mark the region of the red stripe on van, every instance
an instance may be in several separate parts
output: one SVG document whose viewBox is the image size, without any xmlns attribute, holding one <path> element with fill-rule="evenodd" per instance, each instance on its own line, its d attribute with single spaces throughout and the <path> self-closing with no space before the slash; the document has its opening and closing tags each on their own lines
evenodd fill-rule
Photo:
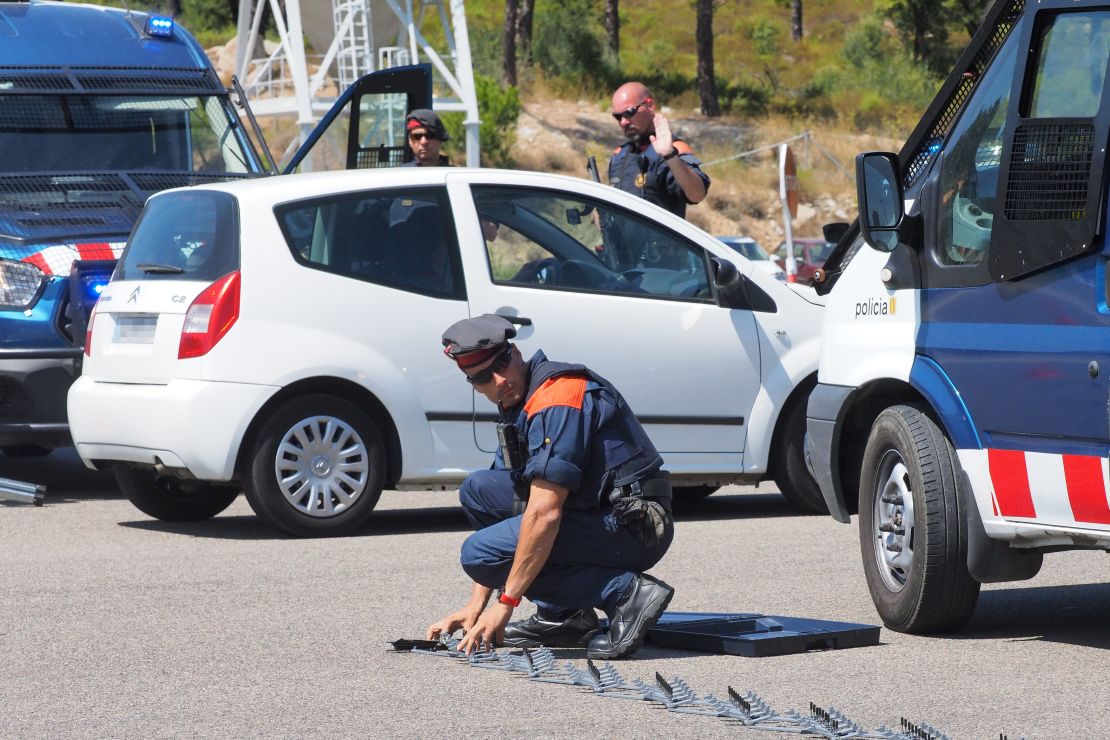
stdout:
<svg viewBox="0 0 1110 740">
<path fill-rule="evenodd" d="M 111 245 L 107 243 L 79 243 L 75 245 L 82 260 L 92 260 L 115 259 L 117 255 L 113 251 Z"/>
<path fill-rule="evenodd" d="M 1075 522 L 1106 524 L 1110 524 L 1110 505 L 1107 500 L 1107 494 L 1102 471 L 1102 458 L 1090 456 L 1066 455 L 1062 456 L 1068 495 Z"/>
<path fill-rule="evenodd" d="M 1036 512 L 1031 496 L 1024 452 L 1020 451 L 988 449 L 988 464 L 1000 515 L 1005 516 L 1036 518 Z"/>
</svg>

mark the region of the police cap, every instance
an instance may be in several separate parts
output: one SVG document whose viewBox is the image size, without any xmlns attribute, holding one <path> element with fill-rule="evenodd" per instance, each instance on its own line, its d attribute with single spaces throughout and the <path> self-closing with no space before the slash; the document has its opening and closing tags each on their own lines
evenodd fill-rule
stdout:
<svg viewBox="0 0 1110 740">
<path fill-rule="evenodd" d="M 500 316 L 492 314 L 485 314 L 456 322 L 443 333 L 442 340 L 445 354 L 456 362 L 460 368 L 464 369 L 478 365 L 500 353 L 511 338 L 516 337 L 516 330 L 512 323 Z"/>
<path fill-rule="evenodd" d="M 451 140 L 438 114 L 429 109 L 417 109 L 410 112 L 406 118 L 406 130 L 423 127 L 435 138 L 445 142 Z"/>
</svg>

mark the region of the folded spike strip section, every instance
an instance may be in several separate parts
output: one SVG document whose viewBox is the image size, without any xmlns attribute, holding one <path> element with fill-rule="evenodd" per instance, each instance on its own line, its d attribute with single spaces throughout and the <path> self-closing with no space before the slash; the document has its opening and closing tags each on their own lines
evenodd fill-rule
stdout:
<svg viewBox="0 0 1110 740">
<path fill-rule="evenodd" d="M 458 638 L 446 636 L 433 647 L 413 646 L 412 653 L 453 657 L 473 667 L 521 674 L 534 681 L 583 687 L 600 697 L 652 702 L 678 714 L 712 716 L 735 721 L 741 725 L 769 732 L 777 732 L 836 740 L 952 740 L 947 734 L 928 724 L 901 719 L 897 731 L 881 725 L 877 730 L 868 731 L 836 709 L 811 703 L 808 716 L 792 710 L 783 714 L 776 711 L 761 697 L 750 690 L 742 695 L 729 685 L 727 699 L 720 699 L 710 694 L 699 696 L 685 680 L 676 676 L 669 679 L 657 672 L 651 684 L 638 678 L 628 681 L 609 663 L 598 664 L 587 658 L 585 671 L 569 661 L 559 665 L 553 652 L 547 648 L 524 649 L 519 655 L 502 650 L 475 651 L 468 655 L 458 651 Z M 394 647 L 406 644 L 400 641 Z"/>
</svg>

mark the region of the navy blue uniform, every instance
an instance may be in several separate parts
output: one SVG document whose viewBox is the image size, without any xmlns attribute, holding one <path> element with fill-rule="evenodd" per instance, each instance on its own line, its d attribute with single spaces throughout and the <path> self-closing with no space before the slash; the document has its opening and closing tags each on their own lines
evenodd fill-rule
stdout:
<svg viewBox="0 0 1110 740">
<path fill-rule="evenodd" d="M 526 439 L 528 458 L 517 485 L 523 490 L 535 478 L 570 489 L 563 508 L 561 525 L 547 562 L 525 595 L 549 616 L 573 609 L 596 608 L 611 609 L 637 573 L 650 569 L 665 554 L 673 537 L 673 523 L 668 515 L 663 538 L 650 548 L 613 517 L 607 497 L 614 488 L 659 476 L 662 459 L 619 392 L 607 381 L 583 366 L 549 362 L 541 351 L 529 361 L 529 386 L 522 404 L 502 412 L 503 421 L 516 423 Z M 502 588 L 512 567 L 522 518 L 513 514 L 515 483 L 499 451 L 491 469 L 470 474 L 460 489 L 460 501 L 470 522 L 479 530 L 464 542 L 461 557 L 462 567 L 474 581 L 491 588 Z"/>
<path fill-rule="evenodd" d="M 685 217 L 686 206 L 690 203 L 676 180 L 668 164 L 650 145 L 641 152 L 633 141 L 627 141 L 615 150 L 610 160 L 608 172 L 609 181 L 612 186 L 641 197 L 681 217 Z M 679 158 L 693 169 L 709 190 L 710 177 L 700 170 L 700 161 L 686 144 L 675 137 L 674 142 L 679 152 Z"/>
<path fill-rule="evenodd" d="M 421 165 L 420 162 L 415 159 L 405 162 L 397 166 L 404 167 L 435 166 L 451 166 L 447 156 L 442 154 L 438 156 L 438 161 L 436 165 Z"/>
</svg>

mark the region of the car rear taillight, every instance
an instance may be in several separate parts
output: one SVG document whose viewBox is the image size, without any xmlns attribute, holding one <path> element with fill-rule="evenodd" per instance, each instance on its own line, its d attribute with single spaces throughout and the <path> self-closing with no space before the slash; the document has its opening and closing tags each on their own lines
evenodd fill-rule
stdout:
<svg viewBox="0 0 1110 740">
<path fill-rule="evenodd" d="M 202 356 L 209 352 L 231 328 L 238 318 L 240 298 L 240 273 L 236 271 L 228 274 L 208 287 L 197 296 L 189 307 L 186 313 L 179 346 L 179 359 L 184 359 Z"/>
<path fill-rule="evenodd" d="M 91 345 L 93 334 L 93 328 L 96 312 L 97 304 L 94 304 L 90 312 L 85 335 L 84 348 L 83 350 L 86 357 L 91 357 Z"/>
</svg>

